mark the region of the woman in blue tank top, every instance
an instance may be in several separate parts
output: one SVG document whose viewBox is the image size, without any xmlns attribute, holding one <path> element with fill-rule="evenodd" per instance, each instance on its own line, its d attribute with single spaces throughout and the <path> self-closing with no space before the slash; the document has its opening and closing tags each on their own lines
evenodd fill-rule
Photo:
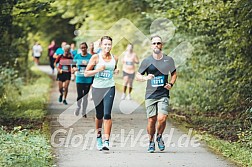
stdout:
<svg viewBox="0 0 252 167">
<path fill-rule="evenodd" d="M 109 150 L 109 139 L 111 131 L 112 123 L 111 116 L 111 112 L 115 94 L 115 84 L 113 75 L 118 72 L 117 67 L 117 63 L 118 59 L 113 55 L 110 52 L 112 48 L 112 38 L 108 36 L 103 36 L 101 39 L 101 47 L 102 51 L 98 54 L 94 54 L 90 60 L 88 65 L 84 73 L 86 77 L 90 76 L 94 76 L 92 92 L 93 100 L 95 105 L 96 111 L 96 120 L 95 120 L 97 136 L 97 150 Z M 101 131 L 103 122 L 104 122 L 104 138 L 105 140 L 103 144 L 102 140 L 102 135 Z"/>
<path fill-rule="evenodd" d="M 91 54 L 87 53 L 88 46 L 86 42 L 82 42 L 80 45 L 81 53 L 75 55 L 73 62 L 76 63 L 72 66 L 74 71 L 76 76 L 76 81 L 77 95 L 77 107 L 74 114 L 77 116 L 79 116 L 81 109 L 81 116 L 85 117 L 86 119 L 86 109 L 88 104 L 88 100 L 87 99 L 90 88 L 91 85 L 93 81 L 93 77 L 84 77 L 84 72 L 87 65 L 92 56 Z"/>
</svg>

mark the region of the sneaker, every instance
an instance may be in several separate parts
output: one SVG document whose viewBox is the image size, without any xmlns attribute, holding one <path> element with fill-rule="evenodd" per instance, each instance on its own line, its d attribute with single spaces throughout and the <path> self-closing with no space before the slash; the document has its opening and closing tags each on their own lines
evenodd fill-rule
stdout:
<svg viewBox="0 0 252 167">
<path fill-rule="evenodd" d="M 85 118 L 87 118 L 86 111 L 82 111 L 81 116 Z"/>
<path fill-rule="evenodd" d="M 79 114 L 80 108 L 77 108 L 74 113 L 75 116 L 79 116 Z"/>
<path fill-rule="evenodd" d="M 165 145 L 163 139 L 162 141 L 162 137 L 157 137 L 156 141 L 157 141 L 159 149 L 161 150 L 159 151 L 163 151 L 165 149 Z"/>
<path fill-rule="evenodd" d="M 103 146 L 102 150 L 108 151 L 109 149 L 109 141 L 107 140 L 105 140 L 103 144 Z"/>
<path fill-rule="evenodd" d="M 148 150 L 149 153 L 153 153 L 155 150 L 155 143 L 154 142 L 150 142 Z"/>
<path fill-rule="evenodd" d="M 62 97 L 64 96 L 60 95 L 58 99 L 59 102 L 62 102 Z"/>
<path fill-rule="evenodd" d="M 124 94 L 123 92 L 121 99 L 122 100 L 124 100 L 126 96 L 125 92 Z"/>
<path fill-rule="evenodd" d="M 68 105 L 67 101 L 65 100 L 63 100 L 63 104 Z"/>
<path fill-rule="evenodd" d="M 130 94 L 127 96 L 127 100 L 131 100 L 131 96 Z"/>
<path fill-rule="evenodd" d="M 103 148 L 103 144 L 102 139 L 101 137 L 97 137 L 97 148 L 100 152 Z"/>
</svg>

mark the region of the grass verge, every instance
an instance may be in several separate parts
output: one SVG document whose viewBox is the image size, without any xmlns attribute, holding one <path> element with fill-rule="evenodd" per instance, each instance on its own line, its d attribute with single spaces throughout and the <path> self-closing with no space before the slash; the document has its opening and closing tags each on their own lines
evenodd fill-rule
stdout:
<svg viewBox="0 0 252 167">
<path fill-rule="evenodd" d="M 32 70 L 33 76 L 29 82 L 29 83 L 21 87 L 21 95 L 14 90 L 8 89 L 7 103 L 2 106 L 0 121 L 1 126 L 0 131 L 0 166 L 52 166 L 53 162 L 52 150 L 49 142 L 48 129 L 47 130 L 44 123 L 44 119 L 47 113 L 46 108 L 46 104 L 48 100 L 48 92 L 50 89 L 51 79 L 45 74 L 41 72 L 33 66 Z"/>
</svg>

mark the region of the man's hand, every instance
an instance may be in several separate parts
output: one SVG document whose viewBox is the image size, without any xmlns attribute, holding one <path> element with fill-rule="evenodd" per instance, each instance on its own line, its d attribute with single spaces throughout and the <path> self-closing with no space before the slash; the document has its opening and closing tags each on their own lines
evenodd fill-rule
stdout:
<svg viewBox="0 0 252 167">
<path fill-rule="evenodd" d="M 173 87 L 172 86 L 170 83 L 165 83 L 167 84 L 163 87 L 169 90 Z"/>
<path fill-rule="evenodd" d="M 145 78 L 145 80 L 150 80 L 154 78 L 155 76 L 152 74 L 148 74 Z"/>
</svg>

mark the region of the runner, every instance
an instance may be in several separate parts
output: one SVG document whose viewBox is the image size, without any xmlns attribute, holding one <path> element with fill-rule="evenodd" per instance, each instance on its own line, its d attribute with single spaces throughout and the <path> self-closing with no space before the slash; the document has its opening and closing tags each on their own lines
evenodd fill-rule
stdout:
<svg viewBox="0 0 252 167">
<path fill-rule="evenodd" d="M 36 65 L 40 64 L 39 63 L 39 58 L 41 57 L 42 53 L 42 47 L 41 46 L 37 41 L 34 46 L 32 48 L 32 53 L 35 64 Z"/>
<path fill-rule="evenodd" d="M 131 93 L 133 86 L 133 82 L 135 75 L 135 64 L 138 64 L 139 62 L 137 55 L 133 52 L 133 46 L 132 44 L 128 44 L 126 51 L 124 52 L 124 56 L 122 60 L 123 66 L 123 83 L 124 87 L 123 92 L 121 99 L 124 100 L 126 96 L 126 91 L 128 86 L 129 92 L 129 93 L 127 97 L 128 100 L 131 100 Z"/>
<path fill-rule="evenodd" d="M 152 55 L 144 59 L 141 64 L 138 71 L 136 76 L 137 80 L 142 81 L 147 81 L 147 84 L 145 98 L 145 103 L 148 121 L 147 129 L 149 136 L 150 143 L 149 145 L 148 152 L 152 153 L 155 151 L 155 147 L 154 136 L 156 132 L 156 122 L 158 122 L 157 127 L 157 133 L 156 140 L 158 144 L 160 151 L 162 151 L 166 148 L 162 138 L 162 135 L 165 129 L 168 112 L 169 96 L 169 92 L 174 84 L 177 78 L 176 69 L 174 64 L 174 60 L 170 57 L 162 53 L 162 40 L 160 36 L 154 36 L 151 38 L 153 54 Z M 168 81 L 168 76 L 171 72 L 171 78 L 169 83 Z M 148 76 L 144 76 L 145 73 Z"/>
<path fill-rule="evenodd" d="M 48 47 L 48 55 L 50 63 L 50 66 L 52 70 L 52 75 L 54 72 L 54 66 L 55 58 L 53 58 L 53 56 L 57 49 L 57 47 L 54 40 L 52 40 L 50 45 Z"/>
<path fill-rule="evenodd" d="M 55 67 L 57 63 L 58 64 L 57 68 L 58 72 L 57 77 L 59 89 L 60 95 L 58 100 L 60 101 L 58 102 L 62 102 L 63 95 L 64 97 L 63 104 L 67 105 L 68 104 L 66 100 L 67 96 L 69 83 L 71 78 L 71 66 L 73 57 L 71 53 L 70 52 L 70 45 L 65 45 L 64 48 L 64 52 L 63 54 L 58 56 L 55 61 Z"/>
<path fill-rule="evenodd" d="M 85 77 L 84 74 L 85 69 L 88 63 L 92 56 L 91 54 L 87 53 L 87 49 L 88 47 L 86 42 L 84 42 L 80 44 L 80 48 L 82 52 L 82 53 L 77 54 L 74 58 L 73 62 L 76 63 L 77 67 L 74 64 L 73 67 L 73 72 L 75 72 L 76 76 L 77 95 L 77 107 L 74 114 L 77 116 L 79 115 L 81 107 L 82 105 L 82 110 L 81 115 L 86 118 L 86 110 L 88 102 L 87 97 L 88 97 L 88 93 L 90 89 L 90 87 L 93 81 L 93 77 Z"/>
<path fill-rule="evenodd" d="M 96 120 L 95 120 L 97 136 L 97 150 L 109 150 L 109 140 L 112 126 L 111 113 L 113 103 L 115 94 L 115 82 L 113 77 L 114 73 L 118 73 L 117 67 L 117 63 L 118 59 L 112 54 L 110 52 L 112 48 L 112 38 L 108 36 L 103 36 L 101 39 L 101 47 L 102 51 L 98 54 L 94 54 L 91 59 L 87 67 L 85 72 L 85 76 L 94 76 L 92 92 L 94 102 L 96 110 Z M 104 125 L 104 135 L 105 140 L 103 144 L 102 140 L 102 125 Z"/>
<path fill-rule="evenodd" d="M 71 47 L 70 52 L 73 56 L 73 59 L 77 54 L 77 50 L 75 48 L 75 43 L 71 43 L 70 47 L 70 49 Z M 73 72 L 71 75 L 71 80 L 74 81 L 75 79 L 75 75 Z"/>
<path fill-rule="evenodd" d="M 74 58 L 76 54 L 77 55 L 78 52 L 76 48 L 75 50 L 75 43 L 71 43 L 70 47 L 71 47 L 70 51 L 73 56 Z"/>
<path fill-rule="evenodd" d="M 54 59 L 55 57 L 55 59 L 59 56 L 64 54 L 64 47 L 68 44 L 66 42 L 62 42 L 61 45 L 61 47 L 57 49 L 53 56 Z"/>
</svg>

